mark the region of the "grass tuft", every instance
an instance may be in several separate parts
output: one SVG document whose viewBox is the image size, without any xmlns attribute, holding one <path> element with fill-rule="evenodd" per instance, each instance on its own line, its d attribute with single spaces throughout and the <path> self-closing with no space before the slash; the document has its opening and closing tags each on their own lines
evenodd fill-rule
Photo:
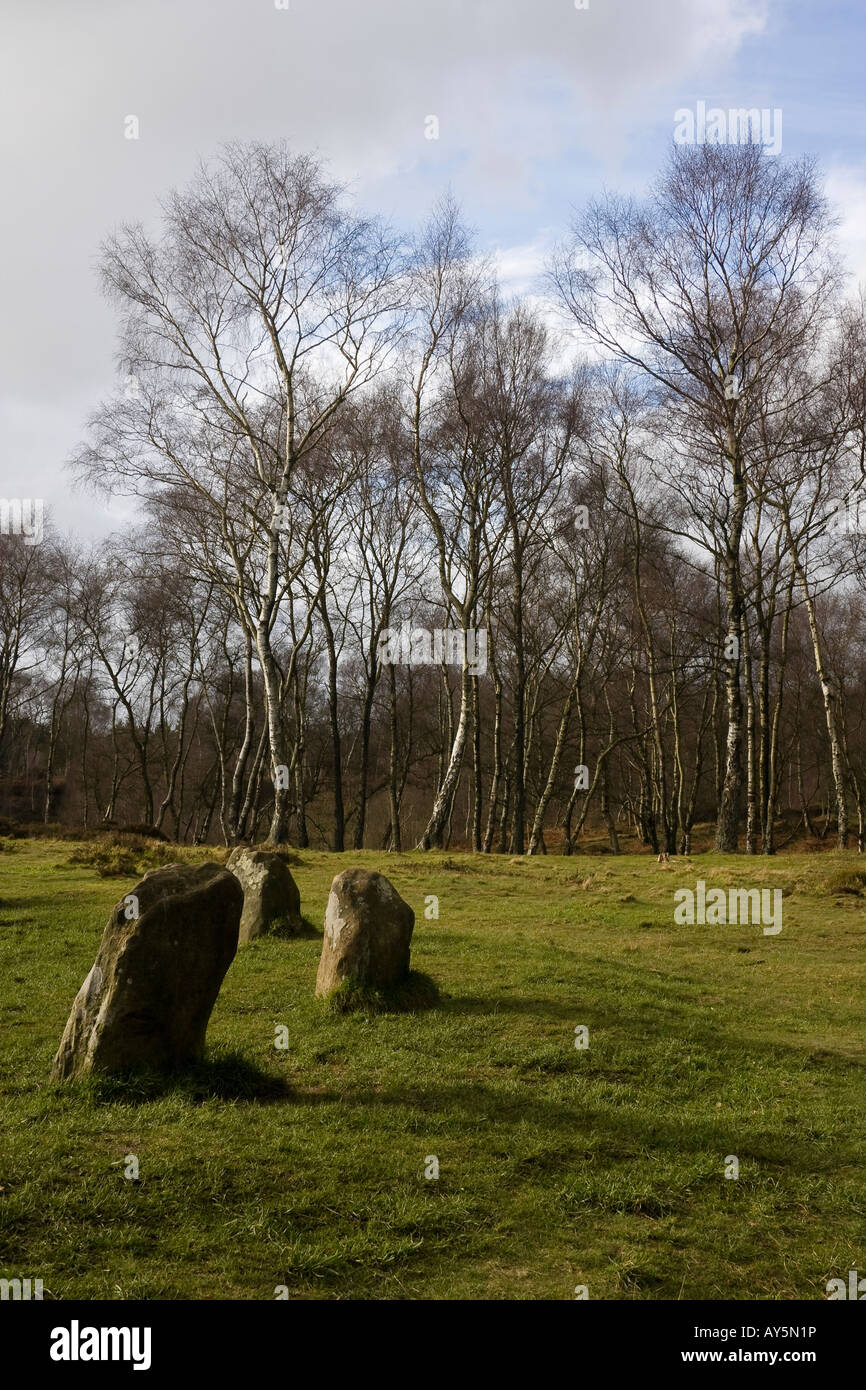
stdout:
<svg viewBox="0 0 866 1390">
<path fill-rule="evenodd" d="M 848 894 L 861 896 L 866 885 L 866 868 L 857 870 L 840 871 L 833 874 L 826 879 L 825 890 L 829 895 Z"/>
<path fill-rule="evenodd" d="M 411 970 L 404 981 L 390 989 L 376 989 L 353 980 L 346 980 L 324 1001 L 327 1012 L 336 1015 L 359 1013 L 370 1015 L 423 1012 L 435 1007 L 440 999 L 439 991 L 434 981 L 428 976 L 420 972 Z"/>
</svg>

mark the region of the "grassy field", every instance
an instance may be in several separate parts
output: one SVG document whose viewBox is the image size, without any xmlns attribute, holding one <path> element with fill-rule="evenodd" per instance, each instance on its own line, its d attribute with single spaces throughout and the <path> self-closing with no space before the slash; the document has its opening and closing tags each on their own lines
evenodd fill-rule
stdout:
<svg viewBox="0 0 866 1390">
<path fill-rule="evenodd" d="M 301 854 L 293 867 L 305 915 L 320 927 L 332 874 L 355 862 L 383 870 L 417 912 L 412 964 L 439 983 L 442 1003 L 427 1013 L 332 1016 L 313 996 L 320 942 L 317 936 L 259 941 L 238 951 L 211 1018 L 208 1061 L 192 1075 L 168 1082 L 51 1084 L 47 1073 L 74 996 L 93 960 L 108 911 L 139 876 L 100 878 L 68 841 L 0 841 L 0 1277 L 42 1277 L 48 1298 L 271 1299 L 282 1284 L 293 1298 L 571 1299 L 582 1284 L 591 1299 L 821 1299 L 828 1278 L 866 1267 L 866 1020 L 864 899 L 856 881 L 857 855 L 780 856 L 771 863 L 707 855 L 665 866 L 639 856 L 480 860 L 467 855 Z M 673 892 L 702 878 L 711 886 L 779 886 L 785 894 L 783 932 L 766 938 L 758 926 L 673 926 Z M 126 1155 L 139 1158 L 139 1181 L 124 1177 Z M 423 916 L 428 894 L 439 897 L 438 921 Z M 288 1028 L 288 1051 L 274 1048 L 276 1025 Z M 430 1155 L 439 1159 L 439 1181 L 424 1177 Z M 589 1027 L 589 1048 L 574 1047 L 579 1025 Z M 739 1179 L 724 1177 L 730 1155 L 739 1158 Z"/>
</svg>

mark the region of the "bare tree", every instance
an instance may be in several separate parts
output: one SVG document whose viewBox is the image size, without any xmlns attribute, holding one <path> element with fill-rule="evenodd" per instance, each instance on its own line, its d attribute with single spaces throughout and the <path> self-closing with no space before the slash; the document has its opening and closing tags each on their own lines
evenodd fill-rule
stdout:
<svg viewBox="0 0 866 1390">
<path fill-rule="evenodd" d="M 264 683 L 275 794 L 270 836 L 275 843 L 285 839 L 290 792 L 281 770 L 289 761 L 282 716 L 281 674 L 272 639 L 282 594 L 280 528 L 302 459 L 319 445 L 349 395 L 371 380 L 385 360 L 399 327 L 399 245 L 380 222 L 355 215 L 314 159 L 293 155 L 286 145 L 228 144 L 214 166 L 202 167 L 190 187 L 165 201 L 163 236 L 151 240 L 140 226 L 126 227 L 105 244 L 102 265 L 104 285 L 125 309 L 121 357 L 144 399 L 124 412 L 126 437 L 132 432 L 160 458 L 148 466 L 113 439 L 110 427 L 118 406 L 108 406 L 95 426 L 103 441 L 78 461 L 89 476 L 117 485 L 191 480 L 189 468 L 179 461 L 175 440 L 195 422 L 226 434 L 225 458 L 237 459 L 240 450 L 271 503 L 270 515 L 256 517 L 257 539 L 265 554 L 254 620 L 254 638 Z"/>
<path fill-rule="evenodd" d="M 675 418 L 695 474 L 695 449 L 700 446 L 698 480 L 705 478 L 703 532 L 722 568 L 726 597 L 725 669 L 727 740 L 724 778 L 717 822 L 716 849 L 736 850 L 743 785 L 743 708 L 739 646 L 743 605 L 741 550 L 749 492 L 749 458 L 745 438 L 754 420 L 756 388 L 811 332 L 816 315 L 825 313 L 835 285 L 834 270 L 826 251 L 830 220 L 811 164 L 774 161 L 757 145 L 676 147 L 649 199 L 641 206 L 612 196 L 593 204 L 575 227 L 572 245 L 558 257 L 552 275 L 561 299 L 590 340 L 649 375 Z"/>
</svg>

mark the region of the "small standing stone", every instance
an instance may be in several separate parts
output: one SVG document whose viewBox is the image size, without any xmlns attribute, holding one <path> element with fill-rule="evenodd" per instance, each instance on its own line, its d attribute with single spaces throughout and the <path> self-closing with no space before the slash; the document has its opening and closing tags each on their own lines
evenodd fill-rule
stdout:
<svg viewBox="0 0 866 1390">
<path fill-rule="evenodd" d="M 325 918 L 323 948 L 317 975 L 316 994 L 321 997 L 329 995 L 348 979 L 378 989 L 393 987 L 403 981 L 409 973 L 410 946 L 414 923 L 414 912 L 400 896 L 386 877 L 357 867 L 338 874 L 332 882 Z"/>
<path fill-rule="evenodd" d="M 301 931 L 303 926 L 300 907 L 300 894 L 284 857 L 275 853 L 238 848 L 230 855 L 226 866 L 240 882 L 244 896 L 244 904 L 240 922 L 239 944 L 244 944 L 259 936 L 279 931 L 295 934 Z"/>
</svg>

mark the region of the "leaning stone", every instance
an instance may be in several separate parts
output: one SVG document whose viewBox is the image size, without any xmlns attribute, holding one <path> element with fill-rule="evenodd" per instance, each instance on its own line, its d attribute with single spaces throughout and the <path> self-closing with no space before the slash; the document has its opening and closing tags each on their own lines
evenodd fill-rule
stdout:
<svg viewBox="0 0 866 1390">
<path fill-rule="evenodd" d="M 337 875 L 332 882 L 325 918 L 323 948 L 317 975 L 316 994 L 321 997 L 328 995 L 348 980 L 377 989 L 387 989 L 402 982 L 409 973 L 410 946 L 414 923 L 414 912 L 383 875 L 358 868 L 347 870 Z"/>
<path fill-rule="evenodd" d="M 300 893 L 283 856 L 274 853 L 238 848 L 230 855 L 226 866 L 240 882 L 244 896 L 244 904 L 240 923 L 239 944 L 244 944 L 261 935 L 277 932 L 296 934 L 303 928 L 300 906 Z"/>
<path fill-rule="evenodd" d="M 52 1069 L 52 1080 L 62 1080 L 92 1072 L 151 1069 L 167 1070 L 202 1058 L 208 1021 L 224 977 L 236 951 L 243 896 L 239 883 L 223 866 L 172 864 L 149 872 L 114 909 L 104 931 L 96 959 L 75 1000 Z"/>
</svg>

